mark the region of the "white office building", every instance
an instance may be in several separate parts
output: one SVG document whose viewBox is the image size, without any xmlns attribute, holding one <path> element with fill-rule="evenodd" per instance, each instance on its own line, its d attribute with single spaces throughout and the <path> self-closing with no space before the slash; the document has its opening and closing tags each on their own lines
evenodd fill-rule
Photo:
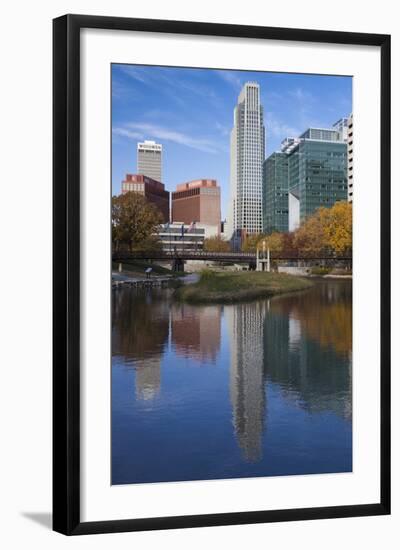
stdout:
<svg viewBox="0 0 400 550">
<path fill-rule="evenodd" d="M 137 173 L 148 177 L 159 182 L 162 182 L 162 145 L 152 141 L 145 141 L 137 144 Z"/>
<path fill-rule="evenodd" d="M 163 251 L 171 253 L 176 252 L 198 252 L 203 250 L 204 242 L 206 235 L 206 229 L 203 225 L 195 223 L 189 225 L 182 222 L 175 222 L 160 225 L 157 234 L 159 240 L 160 240 Z"/>
<path fill-rule="evenodd" d="M 260 85 L 255 82 L 247 82 L 240 93 L 237 104 L 234 109 L 234 124 L 231 134 L 231 163 L 230 186 L 230 206 L 227 237 L 231 238 L 237 235 L 261 233 L 263 229 L 262 208 L 262 178 L 263 162 L 265 158 L 265 132 L 263 120 L 263 108 L 260 103 Z"/>
<path fill-rule="evenodd" d="M 347 151 L 347 172 L 348 194 L 348 202 L 353 202 L 353 114 L 350 114 L 348 121 L 348 128 Z"/>
</svg>

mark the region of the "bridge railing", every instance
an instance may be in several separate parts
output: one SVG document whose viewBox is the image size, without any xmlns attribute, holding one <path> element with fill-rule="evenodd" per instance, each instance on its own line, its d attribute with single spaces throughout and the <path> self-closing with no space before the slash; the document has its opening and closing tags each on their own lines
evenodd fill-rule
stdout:
<svg viewBox="0 0 400 550">
<path fill-rule="evenodd" d="M 180 251 L 154 250 L 152 251 L 135 251 L 131 252 L 121 251 L 113 251 L 112 256 L 115 261 L 121 261 L 131 259 L 197 259 L 213 259 L 222 261 L 247 260 L 251 261 L 256 259 L 256 252 L 219 252 L 197 251 Z M 271 252 L 271 260 L 315 260 L 352 261 L 351 255 L 337 255 L 325 252 L 317 254 L 306 253 L 298 251 L 291 251 Z"/>
</svg>

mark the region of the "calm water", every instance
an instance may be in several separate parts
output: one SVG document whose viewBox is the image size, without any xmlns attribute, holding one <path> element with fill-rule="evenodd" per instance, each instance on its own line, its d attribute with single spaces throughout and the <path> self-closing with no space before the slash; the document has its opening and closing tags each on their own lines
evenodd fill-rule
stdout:
<svg viewBox="0 0 400 550">
<path fill-rule="evenodd" d="M 302 474 L 352 471 L 351 377 L 352 293 L 351 281 L 320 281 L 310 290 L 282 297 L 235 305 L 192 306 L 173 302 L 168 291 L 122 289 L 113 293 L 112 425 L 112 484 Z"/>
</svg>

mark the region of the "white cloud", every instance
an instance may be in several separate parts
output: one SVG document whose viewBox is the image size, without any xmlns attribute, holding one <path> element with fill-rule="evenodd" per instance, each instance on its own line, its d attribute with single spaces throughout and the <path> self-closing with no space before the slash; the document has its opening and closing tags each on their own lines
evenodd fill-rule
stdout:
<svg viewBox="0 0 400 550">
<path fill-rule="evenodd" d="M 230 84 L 236 89 L 239 90 L 242 86 L 242 82 L 240 78 L 234 73 L 230 71 L 226 70 L 216 70 L 215 72 L 221 79 Z"/>
<path fill-rule="evenodd" d="M 272 135 L 275 138 L 282 140 L 287 137 L 297 137 L 301 133 L 298 128 L 292 126 L 282 121 L 278 118 L 271 112 L 266 112 L 265 118 L 265 122 L 267 138 L 268 140 L 268 134 Z"/>
<path fill-rule="evenodd" d="M 143 134 L 126 129 L 126 128 L 117 127 L 112 130 L 113 135 L 124 137 L 131 139 L 143 139 Z"/>
<path fill-rule="evenodd" d="M 148 79 L 146 77 L 140 69 L 133 66 L 127 65 L 120 65 L 119 67 L 122 72 L 127 75 L 133 79 L 138 81 L 142 83 L 148 83 Z"/>
<path fill-rule="evenodd" d="M 216 129 L 222 134 L 220 135 L 226 136 L 230 134 L 231 128 L 228 127 L 223 125 L 217 121 L 215 123 Z"/>
<path fill-rule="evenodd" d="M 189 94 L 195 94 L 201 96 L 202 98 L 207 97 L 211 99 L 216 99 L 216 94 L 210 87 L 205 85 L 200 82 L 193 84 L 183 78 L 177 78 L 175 72 L 171 73 L 171 69 L 166 67 L 141 67 L 125 65 L 121 65 L 120 70 L 126 75 L 144 85 L 156 88 L 159 92 L 169 96 L 181 105 L 186 104 L 182 96 L 183 91 Z"/>
<path fill-rule="evenodd" d="M 293 90 L 291 90 L 288 92 L 290 96 L 300 102 L 305 102 L 309 103 L 314 101 L 314 96 L 309 92 L 305 90 L 300 87 L 298 87 Z"/>
<path fill-rule="evenodd" d="M 201 138 L 195 138 L 187 134 L 171 129 L 148 123 L 130 123 L 122 127 L 117 127 L 113 129 L 113 134 L 125 137 L 131 139 L 135 139 L 152 138 L 171 142 L 204 152 L 216 154 L 221 147 L 213 141 Z"/>
</svg>

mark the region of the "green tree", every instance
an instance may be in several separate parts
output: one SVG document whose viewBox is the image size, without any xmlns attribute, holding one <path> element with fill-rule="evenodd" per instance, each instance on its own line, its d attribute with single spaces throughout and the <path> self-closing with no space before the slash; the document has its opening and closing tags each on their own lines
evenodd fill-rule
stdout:
<svg viewBox="0 0 400 550">
<path fill-rule="evenodd" d="M 204 241 L 204 250 L 210 252 L 226 252 L 230 251 L 230 243 L 222 238 L 221 236 L 213 236 L 215 237 L 206 238 Z"/>
<path fill-rule="evenodd" d="M 157 228 L 162 222 L 162 215 L 155 205 L 148 202 L 144 196 L 134 192 L 127 193 L 112 197 L 112 239 L 114 247 L 117 249 L 122 245 L 127 246 L 129 251 L 138 250 L 148 250 L 160 244 L 156 235 Z"/>
</svg>

